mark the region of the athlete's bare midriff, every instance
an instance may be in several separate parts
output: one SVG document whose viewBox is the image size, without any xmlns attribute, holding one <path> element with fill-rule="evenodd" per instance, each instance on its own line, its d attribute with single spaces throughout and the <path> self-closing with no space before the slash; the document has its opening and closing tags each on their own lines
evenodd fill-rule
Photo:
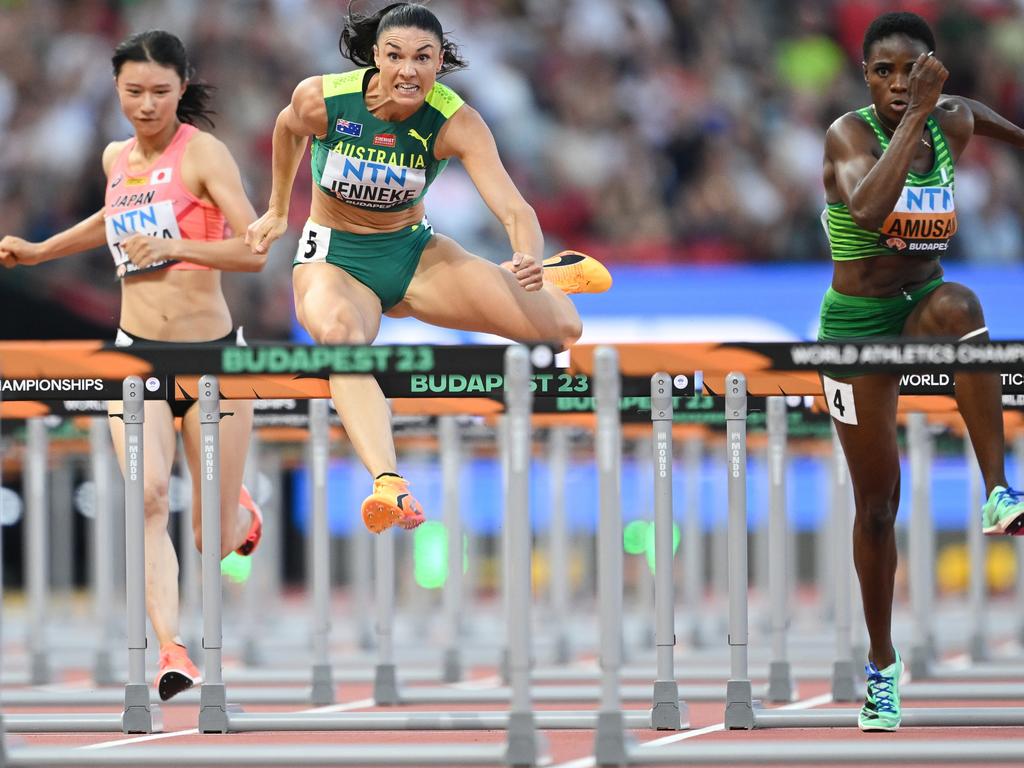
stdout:
<svg viewBox="0 0 1024 768">
<path fill-rule="evenodd" d="M 943 275 L 942 266 L 937 258 L 891 254 L 887 254 L 859 259 L 833 262 L 834 268 L 831 288 L 840 293 L 851 296 L 881 298 L 899 296 L 905 291 L 909 292 Z"/>
<path fill-rule="evenodd" d="M 221 289 L 221 272 L 213 270 L 193 271 L 175 271 L 162 270 L 125 278 L 122 282 L 122 302 L 120 325 L 127 333 L 151 340 L 193 342 L 221 339 L 232 330 L 231 315 Z"/>
<path fill-rule="evenodd" d="M 422 201 L 408 208 L 397 211 L 377 210 L 370 210 L 354 206 L 337 199 L 324 192 L 314 182 L 311 205 L 310 218 L 314 223 L 336 230 L 357 234 L 376 234 L 397 231 L 420 223 L 424 217 L 424 206 Z"/>
</svg>

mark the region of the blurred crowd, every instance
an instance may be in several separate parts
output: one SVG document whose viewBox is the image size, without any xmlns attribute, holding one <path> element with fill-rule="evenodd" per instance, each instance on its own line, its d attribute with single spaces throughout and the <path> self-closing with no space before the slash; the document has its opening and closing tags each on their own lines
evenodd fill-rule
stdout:
<svg viewBox="0 0 1024 768">
<path fill-rule="evenodd" d="M 860 71 L 862 32 L 873 17 L 890 9 L 914 10 L 929 19 L 938 38 L 937 54 L 952 72 L 945 90 L 984 101 L 1018 124 L 1024 123 L 1024 19 L 1019 0 L 952 0 L 884 3 L 871 0 L 435 0 L 430 4 L 471 65 L 445 80 L 480 111 L 494 132 L 508 169 L 542 220 L 550 253 L 563 246 L 589 250 L 617 263 L 809 262 L 828 259 L 819 221 L 823 201 L 821 165 L 824 130 L 837 116 L 868 102 Z M 350 69 L 336 45 L 348 0 L 0 0 L 0 232 L 41 239 L 101 208 L 104 183 L 99 158 L 105 143 L 131 135 L 114 96 L 109 58 L 116 42 L 146 28 L 166 28 L 184 39 L 200 79 L 215 85 L 216 133 L 235 154 L 255 208 L 262 213 L 269 192 L 271 135 L 274 120 L 296 84 L 307 75 Z M 974 142 L 957 168 L 957 203 L 962 231 L 949 258 L 992 263 L 1022 263 L 1022 152 L 982 140 Z M 264 273 L 228 282 L 229 302 L 258 307 L 252 332 L 263 337 L 284 335 L 290 321 L 289 260 L 310 196 L 308 163 L 303 163 L 292 206 L 294 234 L 278 245 Z M 495 262 L 509 257 L 505 235 L 456 163 L 451 165 L 427 198 L 427 213 L 435 227 Z M 0 276 L 60 298 L 64 291 L 85 312 L 109 318 L 115 286 L 106 254 L 94 254 Z M 357 0 L 356 8 L 372 10 L 384 2 Z"/>
</svg>

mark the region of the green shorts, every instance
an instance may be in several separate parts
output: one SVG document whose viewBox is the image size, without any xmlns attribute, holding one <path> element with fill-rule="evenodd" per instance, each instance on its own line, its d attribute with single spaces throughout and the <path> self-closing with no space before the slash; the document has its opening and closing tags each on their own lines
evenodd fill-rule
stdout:
<svg viewBox="0 0 1024 768">
<path fill-rule="evenodd" d="M 375 234 L 356 234 L 335 230 L 307 220 L 292 265 L 325 262 L 340 268 L 373 291 L 379 298 L 384 312 L 388 311 L 402 300 L 417 268 L 422 252 L 434 233 L 427 221 L 392 232 Z"/>
<path fill-rule="evenodd" d="M 824 296 L 821 304 L 818 340 L 824 342 L 842 340 L 901 336 L 907 319 L 921 300 L 943 284 L 943 278 L 939 277 L 903 296 L 880 298 L 843 295 L 829 287 Z M 847 377 L 860 375 L 854 372 L 840 373 L 825 371 L 826 375 L 834 377 Z"/>
</svg>

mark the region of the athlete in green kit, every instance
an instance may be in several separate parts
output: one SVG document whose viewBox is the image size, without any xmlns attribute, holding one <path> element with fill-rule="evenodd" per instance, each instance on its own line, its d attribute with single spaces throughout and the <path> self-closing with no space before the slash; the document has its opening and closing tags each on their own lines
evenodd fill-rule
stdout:
<svg viewBox="0 0 1024 768">
<path fill-rule="evenodd" d="M 311 77 L 298 84 L 289 105 L 279 114 L 273 137 L 273 185 L 267 213 L 248 228 L 247 241 L 255 253 L 263 253 L 285 232 L 292 185 L 309 137 L 313 137 L 311 157 L 314 187 L 311 211 L 294 258 L 293 283 L 297 318 L 319 344 L 368 344 L 377 336 L 382 315 L 415 317 L 433 325 L 494 334 L 519 341 L 551 341 L 570 346 L 582 333 L 579 315 L 566 294 L 607 290 L 612 281 L 606 269 L 593 258 L 570 251 L 543 260 L 544 242 L 536 214 L 519 193 L 502 164 L 492 135 L 478 113 L 436 77 L 465 66 L 434 13 L 416 3 L 395 3 L 368 17 L 349 14 L 341 36 L 340 51 L 361 68 L 350 72 Z M 330 381 L 332 397 L 354 449 L 374 478 L 373 492 L 361 505 L 366 527 L 377 533 L 395 524 L 410 529 L 425 520 L 422 509 L 397 471 L 389 408 L 375 378 L 337 375 Z M 469 253 L 452 240 L 434 232 L 424 216 L 423 196 L 450 158 L 459 158 L 484 201 L 507 230 L 513 258 L 501 266 Z"/>
<path fill-rule="evenodd" d="M 966 286 L 944 281 L 940 260 L 957 228 L 954 192 L 954 165 L 973 135 L 988 136 L 1024 148 L 1024 131 L 975 100 L 941 94 L 948 73 L 935 54 L 935 40 L 926 22 L 912 13 L 888 13 L 874 20 L 865 33 L 863 73 L 873 104 L 840 117 L 827 131 L 823 173 L 827 204 L 823 216 L 834 263 L 833 280 L 822 302 L 819 340 L 887 337 L 948 337 L 986 341 L 989 336 L 979 299 Z M 861 730 L 896 731 L 902 718 L 898 683 L 904 667 L 891 639 L 891 614 L 897 555 L 894 526 L 899 501 L 900 471 L 896 429 L 899 376 L 892 373 L 842 376 L 822 372 L 825 395 L 847 459 L 855 494 L 854 554 L 870 641 L 867 698 L 858 718 Z M 986 534 L 1013 534 L 1024 524 L 1024 497 L 1007 485 L 1004 464 L 1004 440 L 999 373 L 955 373 L 956 400 L 978 458 L 988 497 L 980 515 Z"/>
</svg>

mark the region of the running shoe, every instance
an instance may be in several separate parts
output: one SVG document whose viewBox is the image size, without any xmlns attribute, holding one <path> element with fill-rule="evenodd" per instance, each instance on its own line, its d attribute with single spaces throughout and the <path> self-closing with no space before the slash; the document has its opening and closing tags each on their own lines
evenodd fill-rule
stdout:
<svg viewBox="0 0 1024 768">
<path fill-rule="evenodd" d="M 242 556 L 250 556 L 256 549 L 261 541 L 263 529 L 263 517 L 260 509 L 244 485 L 240 488 L 239 505 L 251 513 L 251 523 L 245 541 L 233 551 Z"/>
<path fill-rule="evenodd" d="M 160 649 L 159 672 L 155 683 L 161 700 L 165 701 L 203 681 L 197 668 L 188 656 L 186 648 L 182 645 L 172 642 L 162 645 Z"/>
<path fill-rule="evenodd" d="M 425 521 L 421 505 L 408 491 L 408 482 L 398 475 L 382 475 L 374 480 L 373 493 L 362 502 L 362 514 L 365 525 L 372 532 L 379 533 L 395 525 L 408 529 L 413 529 Z"/>
<path fill-rule="evenodd" d="M 899 684 L 903 671 L 903 663 L 897 651 L 895 662 L 881 671 L 870 661 L 865 667 L 867 678 L 867 689 L 866 700 L 859 713 L 858 723 L 861 731 L 897 731 L 901 721 L 901 705 L 899 691 Z"/>
<path fill-rule="evenodd" d="M 607 291 L 612 286 L 612 278 L 608 270 L 597 259 L 575 251 L 565 250 L 543 261 L 544 276 L 567 294 L 588 293 L 599 293 Z"/>
<path fill-rule="evenodd" d="M 999 535 L 1003 534 L 1014 535 L 1024 534 L 1024 493 L 1000 486 L 995 486 L 982 509 L 983 532 L 987 535 Z"/>
</svg>

